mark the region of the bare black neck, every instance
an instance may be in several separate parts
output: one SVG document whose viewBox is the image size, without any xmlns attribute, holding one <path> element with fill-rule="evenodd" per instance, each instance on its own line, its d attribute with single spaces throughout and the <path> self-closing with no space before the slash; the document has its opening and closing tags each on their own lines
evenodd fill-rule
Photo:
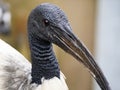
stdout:
<svg viewBox="0 0 120 90">
<path fill-rule="evenodd" d="M 40 39 L 34 38 L 30 38 L 30 47 L 31 51 L 32 67 L 32 75 L 31 73 L 32 77 L 32 83 L 36 83 L 39 84 L 43 83 L 41 81 L 42 78 L 49 79 L 50 79 L 56 76 L 56 77 L 60 78 L 60 71 L 57 60 L 56 59 L 55 55 L 53 51 L 52 44 L 49 42 L 43 40 L 39 38 Z"/>
</svg>

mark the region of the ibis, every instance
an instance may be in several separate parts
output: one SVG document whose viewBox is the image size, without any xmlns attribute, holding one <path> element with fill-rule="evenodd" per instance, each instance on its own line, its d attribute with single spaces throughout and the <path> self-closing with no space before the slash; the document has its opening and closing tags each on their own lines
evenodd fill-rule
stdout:
<svg viewBox="0 0 120 90">
<path fill-rule="evenodd" d="M 61 71 L 59 67 L 59 65 L 53 50 L 52 44 L 55 44 L 66 52 L 73 56 L 73 57 L 81 63 L 87 68 L 102 90 L 110 90 L 110 87 L 104 75 L 91 54 L 81 41 L 74 35 L 72 29 L 64 12 L 57 6 L 53 4 L 47 3 L 43 3 L 32 10 L 28 18 L 27 28 L 28 30 L 28 38 L 31 55 L 31 58 L 32 64 L 22 55 L 16 50 L 2 40 L 0 40 L 0 90 L 68 90 L 68 88 L 65 81 L 65 77 L 63 73 Z"/>
</svg>

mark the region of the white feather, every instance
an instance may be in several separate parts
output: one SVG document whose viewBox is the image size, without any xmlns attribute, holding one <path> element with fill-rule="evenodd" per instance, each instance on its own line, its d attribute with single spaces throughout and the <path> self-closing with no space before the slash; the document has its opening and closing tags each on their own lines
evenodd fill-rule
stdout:
<svg viewBox="0 0 120 90">
<path fill-rule="evenodd" d="M 16 50 L 6 43 L 4 41 L 0 40 L 0 90 L 15 90 L 15 88 L 19 88 L 23 82 L 27 80 L 28 83 L 31 80 L 28 80 L 28 77 L 30 77 L 31 69 L 31 64 L 27 61 L 25 57 L 23 56 Z"/>
<path fill-rule="evenodd" d="M 49 80 L 44 80 L 44 79 L 43 77 L 42 85 L 39 86 L 35 89 L 38 90 L 68 90 L 68 88 L 66 84 L 64 79 L 64 75 L 62 73 L 61 71 L 61 75 L 59 80 L 57 77 L 55 77 Z"/>
<path fill-rule="evenodd" d="M 65 78 L 63 74 L 62 73 L 61 71 L 60 78 L 59 80 L 57 77 L 51 78 L 53 79 L 45 80 L 46 79 L 42 78 L 42 83 L 41 85 L 31 84 L 30 85 L 31 79 L 31 63 L 29 63 L 27 59 L 16 50 L 6 43 L 0 39 L 0 90 L 68 90 L 68 88 L 65 82 L 64 78 Z"/>
</svg>

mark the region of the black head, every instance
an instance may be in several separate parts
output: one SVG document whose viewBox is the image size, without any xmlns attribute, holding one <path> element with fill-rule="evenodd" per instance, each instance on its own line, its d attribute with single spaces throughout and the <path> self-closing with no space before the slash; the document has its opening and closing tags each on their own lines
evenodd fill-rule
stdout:
<svg viewBox="0 0 120 90">
<path fill-rule="evenodd" d="M 94 59 L 90 53 L 87 49 L 80 41 L 72 32 L 71 28 L 69 24 L 66 16 L 62 10 L 58 7 L 56 5 L 45 3 L 46 4 L 42 4 L 35 8 L 31 13 L 28 20 L 28 31 L 30 43 L 33 39 L 37 39 L 37 41 L 41 40 L 41 39 L 48 42 L 53 43 L 57 45 L 65 51 L 72 55 L 74 57 L 89 69 L 90 73 L 93 75 L 97 82 L 100 86 L 102 90 L 110 90 L 109 86 L 106 80 L 106 79 L 101 71 L 101 70 L 94 60 Z"/>
<path fill-rule="evenodd" d="M 40 38 L 47 41 L 52 42 L 54 42 L 55 38 L 54 40 L 55 37 L 53 31 L 59 28 L 61 28 L 61 29 L 67 26 L 70 27 L 66 16 L 64 12 L 58 7 L 56 5 L 48 4 L 50 3 L 45 3 L 43 4 L 42 4 L 36 7 L 31 13 L 28 20 L 28 30 L 30 31 L 28 31 L 31 36 L 34 36 L 35 34 L 35 37 Z"/>
</svg>

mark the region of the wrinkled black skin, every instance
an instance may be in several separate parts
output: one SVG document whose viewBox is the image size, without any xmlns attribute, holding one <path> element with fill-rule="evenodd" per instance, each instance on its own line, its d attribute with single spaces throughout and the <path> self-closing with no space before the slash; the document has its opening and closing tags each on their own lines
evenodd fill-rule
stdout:
<svg viewBox="0 0 120 90">
<path fill-rule="evenodd" d="M 66 17 L 64 13 L 57 7 L 50 4 L 43 5 L 41 5 L 35 8 L 31 13 L 28 20 L 28 33 L 30 45 L 31 52 L 32 66 L 32 83 L 42 84 L 41 80 L 44 76 L 45 79 L 50 79 L 56 76 L 56 77 L 60 78 L 60 71 L 59 66 L 53 51 L 52 48 L 52 42 L 56 42 L 54 38 L 54 35 L 49 31 L 51 31 L 55 28 L 52 26 L 57 26 L 62 23 L 64 23 L 63 24 L 68 22 Z M 51 50 L 47 52 L 52 53 L 51 56 L 45 55 L 48 53 L 44 53 L 44 58 L 41 58 L 40 52 L 47 50 L 51 49 Z M 38 52 L 40 53 L 36 57 L 34 53 L 35 53 Z M 44 60 L 45 56 L 48 57 L 47 60 Z M 33 48 L 33 47 L 37 48 L 35 51 Z M 48 58 L 51 57 L 52 55 L 52 58 Z"/>
<path fill-rule="evenodd" d="M 60 17 L 55 17 L 60 15 L 62 14 L 57 14 L 59 13 L 59 9 L 59 8 L 49 6 L 49 5 L 43 7 L 41 4 L 40 6 L 36 7 L 31 13 L 28 20 L 28 31 L 30 46 L 31 51 L 32 67 L 32 83 L 42 84 L 41 80 L 44 76 L 45 79 L 50 79 L 54 77 L 56 77 L 60 78 L 60 70 L 58 64 L 58 63 L 54 54 L 52 47 L 52 42 L 51 42 L 53 38 L 52 36 L 51 38 L 51 35 L 49 31 L 50 29 L 51 24 L 55 24 L 61 22 L 56 19 Z M 58 9 L 58 12 L 54 12 L 54 10 L 54 9 Z M 36 56 L 35 52 L 38 52 L 37 57 Z M 37 48 L 35 51 L 33 48 L 33 47 Z M 41 53 L 42 51 L 46 52 L 47 53 Z M 42 54 L 44 54 L 44 57 L 42 56 L 42 59 L 41 56 Z M 49 9 L 48 11 L 48 7 L 50 7 Z M 50 54 L 50 55 L 47 54 L 51 53 Z M 46 58 L 47 56 L 47 59 L 44 59 Z M 47 21 L 49 22 L 44 22 Z M 53 22 L 55 23 L 50 23 Z M 52 13 L 56 13 L 54 14 Z M 65 13 L 61 13 L 63 14 Z M 55 18 L 52 18 L 53 17 Z"/>
</svg>

